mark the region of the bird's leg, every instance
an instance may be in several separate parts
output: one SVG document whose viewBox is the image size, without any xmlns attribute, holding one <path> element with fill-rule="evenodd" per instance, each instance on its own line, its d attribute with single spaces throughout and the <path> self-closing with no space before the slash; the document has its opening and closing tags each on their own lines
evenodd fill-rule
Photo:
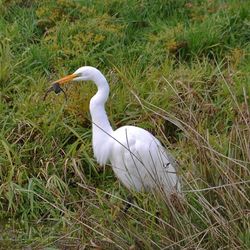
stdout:
<svg viewBox="0 0 250 250">
<path fill-rule="evenodd" d="M 158 209 L 155 214 L 155 215 L 154 219 L 156 224 L 159 224 L 159 219 L 161 215 L 160 211 Z"/>
<path fill-rule="evenodd" d="M 123 205 L 125 206 L 119 210 L 118 214 L 115 215 L 114 218 L 115 216 L 115 221 L 120 222 L 124 221 L 120 219 L 125 218 L 124 215 L 127 214 L 127 213 L 129 209 L 132 205 L 134 200 L 134 197 L 130 194 L 122 201 L 127 202 Z"/>
<path fill-rule="evenodd" d="M 127 201 L 122 211 L 122 212 L 126 214 L 129 209 L 132 205 L 134 200 L 134 198 L 130 193 L 127 198 Z"/>
</svg>

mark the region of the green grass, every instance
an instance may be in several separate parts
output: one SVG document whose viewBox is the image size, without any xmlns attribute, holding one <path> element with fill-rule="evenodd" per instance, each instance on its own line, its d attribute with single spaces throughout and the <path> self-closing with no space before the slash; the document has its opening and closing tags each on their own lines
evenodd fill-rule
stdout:
<svg viewBox="0 0 250 250">
<path fill-rule="evenodd" d="M 241 0 L 148 1 L 116 0 L 105 1 L 31 0 L 0 0 L 0 227 L 0 249 L 29 247 L 36 249 L 76 249 L 81 246 L 87 249 L 102 247 L 103 249 L 250 249 L 249 217 L 250 117 L 249 103 L 250 87 L 250 59 L 250 2 Z M 75 70 L 84 65 L 91 65 L 99 68 L 109 80 L 111 92 L 106 108 L 114 128 L 127 124 L 140 126 L 149 130 L 167 146 L 179 161 L 185 199 L 185 210 L 180 214 L 173 207 L 169 207 L 160 199 L 149 194 L 135 194 L 137 202 L 125 215 L 120 211 L 129 192 L 117 181 L 109 165 L 102 169 L 94 160 L 91 145 L 91 125 L 88 109 L 89 100 L 96 90 L 92 83 L 73 85 L 67 89 L 69 100 L 65 102 L 63 96 L 49 95 L 45 103 L 42 98 L 51 81 Z"/>
</svg>

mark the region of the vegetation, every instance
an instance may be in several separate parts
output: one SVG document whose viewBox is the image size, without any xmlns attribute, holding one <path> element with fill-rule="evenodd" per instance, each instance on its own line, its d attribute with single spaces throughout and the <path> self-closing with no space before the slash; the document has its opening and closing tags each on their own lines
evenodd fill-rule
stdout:
<svg viewBox="0 0 250 250">
<path fill-rule="evenodd" d="M 0 0 L 0 217 L 0 248 L 65 249 L 250 249 L 249 219 L 250 115 L 249 105 L 250 85 L 250 59 L 250 2 L 242 0 L 167 0 L 137 0 L 100 0 L 75 1 L 65 0 Z M 140 126 L 149 130 L 161 140 L 177 158 L 185 196 L 185 211 L 179 212 L 151 194 L 134 194 L 137 201 L 126 214 L 122 213 L 128 191 L 118 182 L 109 166 L 99 167 L 93 158 L 91 143 L 91 124 L 88 109 L 89 100 L 96 90 L 92 83 L 72 85 L 67 89 L 69 100 L 65 102 L 64 97 L 51 94 L 44 103 L 42 97 L 50 82 L 84 65 L 96 66 L 106 75 L 111 87 L 111 94 L 106 108 L 113 126 L 118 127 L 127 124 Z"/>
</svg>

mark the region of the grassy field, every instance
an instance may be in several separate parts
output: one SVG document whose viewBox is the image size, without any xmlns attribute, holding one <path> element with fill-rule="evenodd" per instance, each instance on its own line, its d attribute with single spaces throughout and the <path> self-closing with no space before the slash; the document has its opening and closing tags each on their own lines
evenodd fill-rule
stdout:
<svg viewBox="0 0 250 250">
<path fill-rule="evenodd" d="M 0 249 L 212 249 L 250 249 L 249 197 L 250 169 L 250 56 L 250 1 L 240 0 L 167 0 L 136 0 L 83 0 L 79 1 L 61 0 L 0 0 L 0 222 Z M 106 108 L 111 122 L 114 128 L 127 124 L 139 126 L 148 129 L 169 149 L 179 162 L 179 172 L 182 178 L 182 188 L 185 195 L 185 209 L 181 213 L 150 194 L 134 194 L 137 201 L 125 215 L 122 210 L 128 191 L 118 182 L 109 166 L 99 167 L 93 157 L 91 145 L 91 123 L 87 104 L 96 90 L 92 83 L 71 85 L 66 91 L 69 97 L 66 103 L 63 96 L 50 95 L 44 103 L 42 97 L 52 81 L 74 71 L 82 65 L 96 66 L 105 74 L 110 84 L 111 92 Z"/>
</svg>

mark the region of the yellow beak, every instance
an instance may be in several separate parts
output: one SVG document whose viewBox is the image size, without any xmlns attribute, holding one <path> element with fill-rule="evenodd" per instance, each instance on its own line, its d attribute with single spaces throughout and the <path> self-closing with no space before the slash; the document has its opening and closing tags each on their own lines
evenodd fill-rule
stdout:
<svg viewBox="0 0 250 250">
<path fill-rule="evenodd" d="M 58 83 L 59 85 L 63 85 L 69 82 L 78 76 L 77 74 L 70 74 L 72 75 L 68 75 L 54 82 L 54 83 Z"/>
</svg>

